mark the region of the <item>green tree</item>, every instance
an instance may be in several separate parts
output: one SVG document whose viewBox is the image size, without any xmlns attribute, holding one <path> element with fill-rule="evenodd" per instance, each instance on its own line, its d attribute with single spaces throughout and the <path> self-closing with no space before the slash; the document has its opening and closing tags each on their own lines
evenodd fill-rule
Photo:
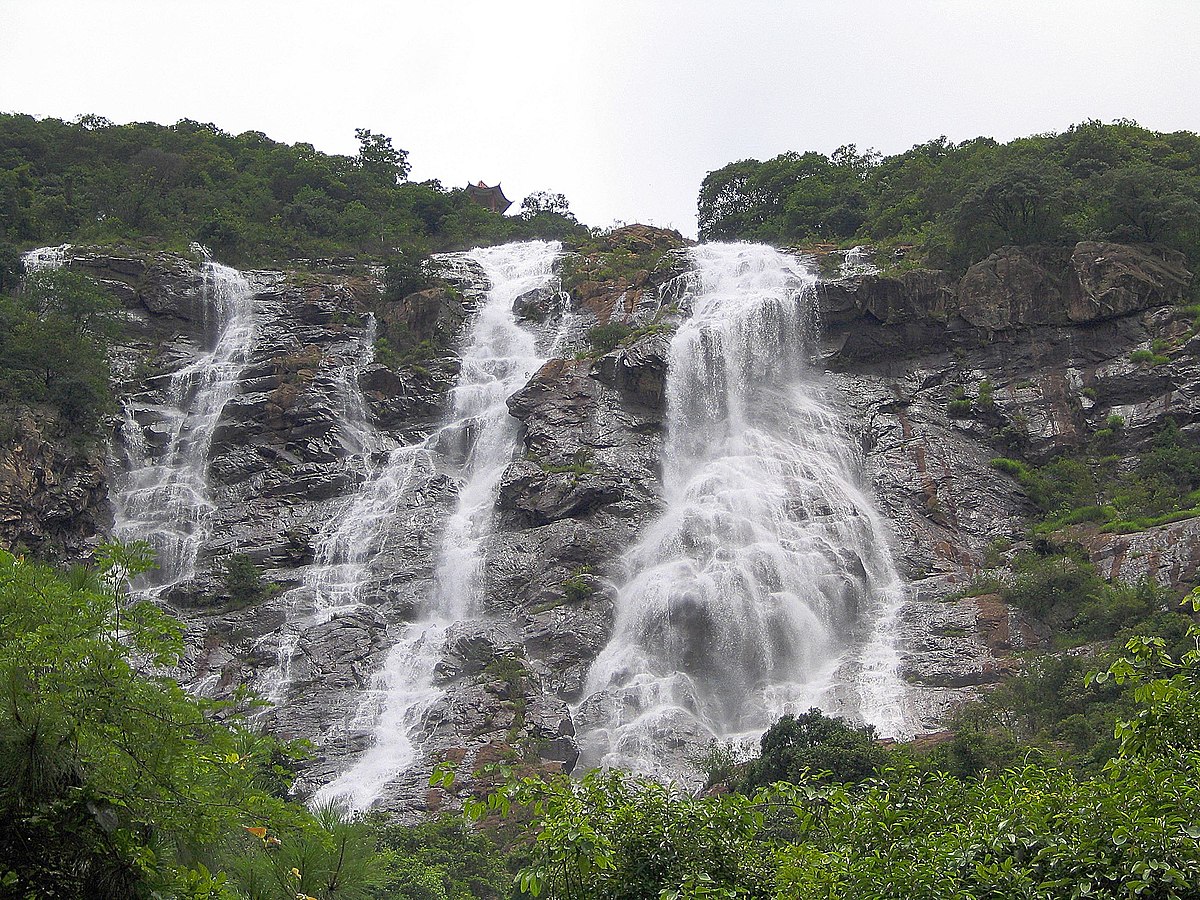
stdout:
<svg viewBox="0 0 1200 900">
<path fill-rule="evenodd" d="M 0 240 L 0 294 L 14 290 L 19 283 L 24 273 L 24 264 L 20 253 L 14 245 Z"/>
<path fill-rule="evenodd" d="M 829 717 L 817 709 L 810 709 L 806 714 L 784 716 L 767 730 L 760 741 L 761 751 L 759 757 L 748 764 L 737 784 L 738 789 L 747 792 L 776 782 L 797 781 L 810 778 L 822 781 L 857 782 L 876 776 L 887 760 L 887 754 L 876 742 L 873 727 L 853 727 L 840 718 Z"/>
<path fill-rule="evenodd" d="M 568 201 L 564 194 L 545 191 L 538 191 L 530 194 L 524 198 L 521 204 L 521 215 L 525 218 L 531 218 L 538 215 L 547 213 L 564 217 L 575 218 L 570 210 Z"/>
<path fill-rule="evenodd" d="M 66 433 L 79 437 L 96 437 L 101 417 L 111 405 L 110 374 L 106 358 L 108 342 L 119 327 L 119 303 L 84 275 L 66 270 L 48 270 L 31 274 L 17 299 L 0 297 L 0 394 L 11 417 L 21 408 L 48 403 L 59 415 L 59 424 Z"/>
<path fill-rule="evenodd" d="M 0 550 L 0 767 L 0 884 L 17 897 L 171 896 L 217 889 L 224 878 L 218 874 L 226 849 L 265 844 L 267 832 L 302 829 L 311 821 L 304 810 L 279 798 L 290 782 L 288 767 L 295 750 L 256 733 L 233 715 L 230 705 L 194 698 L 171 679 L 148 669 L 175 664 L 182 648 L 182 628 L 151 603 L 131 602 L 122 584 L 150 564 L 146 545 L 103 547 L 95 568 L 63 574 Z M 246 831 L 261 828 L 262 839 Z"/>
<path fill-rule="evenodd" d="M 1101 178 L 1103 212 L 1099 222 L 1110 236 L 1118 240 L 1155 243 L 1160 242 L 1183 248 L 1186 239 L 1196 234 L 1196 223 L 1200 218 L 1200 206 L 1194 186 L 1182 184 L 1174 172 L 1147 163 L 1136 163 L 1107 171 Z"/>
<path fill-rule="evenodd" d="M 41 320 L 63 325 L 77 337 L 101 340 L 113 337 L 118 329 L 121 306 L 117 299 L 87 276 L 67 269 L 55 268 L 35 272 L 26 278 L 21 296 L 24 301 Z"/>
<path fill-rule="evenodd" d="M 565 776 L 510 781 L 483 801 L 467 801 L 465 809 L 476 818 L 493 812 L 505 816 L 516 810 L 532 815 L 531 827 L 537 838 L 530 849 L 530 860 L 519 875 L 519 888 L 528 894 L 566 900 L 637 900 L 644 898 L 713 897 L 772 898 L 774 845 L 766 826 L 774 824 L 776 811 L 790 819 L 790 790 L 780 795 L 693 797 L 679 788 L 615 771 L 590 773 L 577 781 Z M 454 780 L 446 768 L 435 774 L 435 781 L 446 786 Z"/>
<path fill-rule="evenodd" d="M 976 252 L 993 249 L 1003 243 L 1023 245 L 1056 239 L 1062 235 L 1062 226 L 1065 180 L 1061 167 L 1047 160 L 1012 160 L 994 171 L 985 173 L 969 187 L 957 211 L 957 226 L 962 243 Z"/>
<path fill-rule="evenodd" d="M 355 128 L 355 136 L 359 143 L 359 151 L 356 162 L 362 170 L 390 185 L 394 185 L 406 179 L 410 171 L 407 151 L 394 148 L 390 137 L 376 133 L 364 128 Z"/>
</svg>

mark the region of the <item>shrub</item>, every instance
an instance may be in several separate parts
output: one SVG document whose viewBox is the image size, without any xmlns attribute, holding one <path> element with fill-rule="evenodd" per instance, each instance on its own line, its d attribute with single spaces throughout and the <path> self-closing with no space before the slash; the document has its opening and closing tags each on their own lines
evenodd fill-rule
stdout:
<svg viewBox="0 0 1200 900">
<path fill-rule="evenodd" d="M 966 418 L 971 416 L 973 411 L 973 406 L 972 401 L 965 399 L 957 399 L 949 401 L 947 405 L 947 413 L 950 418 Z"/>
<path fill-rule="evenodd" d="M 818 709 L 810 709 L 807 713 L 797 716 L 784 716 L 762 736 L 760 756 L 748 764 L 735 788 L 744 793 L 778 781 L 795 781 L 805 779 L 835 782 L 857 782 L 876 775 L 886 760 L 886 754 L 876 742 L 872 726 L 856 727 L 839 718 L 827 716 Z"/>
<path fill-rule="evenodd" d="M 301 806 L 286 803 L 299 747 L 283 745 L 248 727 L 232 705 L 193 697 L 171 678 L 153 673 L 177 666 L 183 647 L 183 627 L 151 603 L 133 603 L 120 586 L 150 564 L 148 546 L 107 546 L 98 551 L 98 570 L 61 573 L 0 551 L 0 767 L 0 894 L 22 897 L 226 897 L 219 887 L 225 862 L 231 876 L 249 856 L 268 861 L 272 847 L 287 851 L 324 839 L 321 828 Z M 334 874 L 345 874 L 347 891 L 362 889 L 348 871 L 337 868 Z"/>
<path fill-rule="evenodd" d="M 591 598 L 595 593 L 595 588 L 587 576 L 590 572 L 590 567 L 580 567 L 573 571 L 571 575 L 563 581 L 562 585 L 565 598 L 568 603 L 581 603 Z"/>
<path fill-rule="evenodd" d="M 423 260 L 413 255 L 403 255 L 391 259 L 387 265 L 384 278 L 384 300 L 395 302 L 413 293 L 426 289 L 433 284 L 434 280 Z"/>
<path fill-rule="evenodd" d="M 634 329 L 627 324 L 619 322 L 611 322 L 604 325 L 598 325 L 588 330 L 585 337 L 595 352 L 605 353 L 614 349 L 633 333 Z"/>
<path fill-rule="evenodd" d="M 713 740 L 702 750 L 689 755 L 686 760 L 688 764 L 705 776 L 705 788 L 720 784 L 728 783 L 745 761 L 745 754 L 733 744 Z"/>
<path fill-rule="evenodd" d="M 225 563 L 222 579 L 224 588 L 233 604 L 238 607 L 253 605 L 271 596 L 276 586 L 265 582 L 256 564 L 248 554 L 239 553 L 229 556 Z"/>
<path fill-rule="evenodd" d="M 1151 350 L 1139 349 L 1131 353 L 1130 357 L 1130 361 L 1136 364 L 1145 365 L 1152 367 L 1158 366 L 1169 362 L 1169 358 Z"/>
</svg>

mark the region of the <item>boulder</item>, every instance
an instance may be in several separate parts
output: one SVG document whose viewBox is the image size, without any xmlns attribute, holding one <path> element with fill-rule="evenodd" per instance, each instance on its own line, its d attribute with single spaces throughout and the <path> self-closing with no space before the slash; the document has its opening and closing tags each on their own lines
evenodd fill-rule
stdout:
<svg viewBox="0 0 1200 900">
<path fill-rule="evenodd" d="M 968 269 L 959 286 L 958 314 L 969 324 L 992 331 L 1028 326 L 1053 325 L 1094 322 L 1180 301 L 1193 276 L 1183 267 L 1181 256 L 1148 248 L 1101 242 L 1082 242 L 1074 247 L 1003 247 Z"/>
</svg>

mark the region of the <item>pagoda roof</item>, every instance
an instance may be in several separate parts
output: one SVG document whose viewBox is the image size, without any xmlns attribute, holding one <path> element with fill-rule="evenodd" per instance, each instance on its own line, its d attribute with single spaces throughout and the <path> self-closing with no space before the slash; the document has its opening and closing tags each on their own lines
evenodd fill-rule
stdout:
<svg viewBox="0 0 1200 900">
<path fill-rule="evenodd" d="M 466 194 L 473 200 L 499 213 L 503 213 L 511 206 L 512 202 L 505 196 L 499 183 L 494 186 L 489 186 L 481 181 L 476 184 L 470 184 L 466 186 Z"/>
</svg>

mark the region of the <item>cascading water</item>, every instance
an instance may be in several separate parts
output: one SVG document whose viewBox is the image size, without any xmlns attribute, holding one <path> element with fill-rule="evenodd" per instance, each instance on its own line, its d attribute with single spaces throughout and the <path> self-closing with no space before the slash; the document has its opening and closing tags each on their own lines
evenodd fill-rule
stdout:
<svg viewBox="0 0 1200 900">
<path fill-rule="evenodd" d="M 65 265 L 72 248 L 71 244 L 62 244 L 62 245 L 37 248 L 23 254 L 22 261 L 26 272 L 32 273 L 40 271 L 60 268 Z"/>
<path fill-rule="evenodd" d="M 554 280 L 553 267 L 561 249 L 557 242 L 529 242 L 475 250 L 468 254 L 485 272 L 491 287 L 472 324 L 446 424 L 421 445 L 394 450 L 379 477 L 367 485 L 352 509 L 346 527 L 354 532 L 337 555 L 349 570 L 362 572 L 370 552 L 397 507 L 398 499 L 430 478 L 439 462 L 458 475 L 458 499 L 444 530 L 437 559 L 433 593 L 419 620 L 404 627 L 359 709 L 356 723 L 373 727 L 373 744 L 352 767 L 320 790 L 315 798 L 362 810 L 379 799 L 386 785 L 418 761 L 419 747 L 415 734 L 442 691 L 434 684 L 434 669 L 443 653 L 449 627 L 476 614 L 484 543 L 490 531 L 499 479 L 516 451 L 518 427 L 505 403 L 544 363 L 534 335 L 518 325 L 512 309 L 515 299 L 529 292 L 548 289 Z M 342 595 L 352 601 L 354 592 Z"/>
<path fill-rule="evenodd" d="M 839 273 L 839 277 L 844 278 L 878 274 L 880 270 L 874 261 L 872 253 L 868 247 L 860 245 L 844 251 Z"/>
<path fill-rule="evenodd" d="M 885 527 L 856 480 L 857 459 L 831 390 L 809 366 L 816 338 L 813 276 L 794 258 L 764 246 L 711 244 L 694 248 L 690 295 L 682 303 L 693 311 L 671 341 L 667 382 L 667 432 L 664 450 L 664 511 L 628 555 L 628 574 L 618 593 L 613 638 L 593 665 L 578 714 L 583 765 L 603 765 L 673 775 L 670 750 L 710 738 L 735 739 L 756 735 L 782 714 L 816 706 L 871 722 L 887 733 L 903 731 L 903 692 L 888 631 L 904 589 L 889 553 Z"/>
<path fill-rule="evenodd" d="M 214 507 L 208 491 L 208 461 L 213 435 L 224 407 L 237 391 L 239 377 L 251 354 L 255 331 L 254 294 L 246 278 L 236 270 L 205 257 L 202 267 L 202 289 L 207 330 L 214 336 L 212 348 L 200 353 L 195 360 L 170 375 L 163 402 L 135 407 L 127 401 L 121 439 L 125 463 L 113 497 L 116 508 L 115 534 L 122 540 L 146 540 L 154 547 L 159 567 L 153 580 L 156 593 L 195 576 L 198 555 L 208 536 L 209 523 Z"/>
</svg>

